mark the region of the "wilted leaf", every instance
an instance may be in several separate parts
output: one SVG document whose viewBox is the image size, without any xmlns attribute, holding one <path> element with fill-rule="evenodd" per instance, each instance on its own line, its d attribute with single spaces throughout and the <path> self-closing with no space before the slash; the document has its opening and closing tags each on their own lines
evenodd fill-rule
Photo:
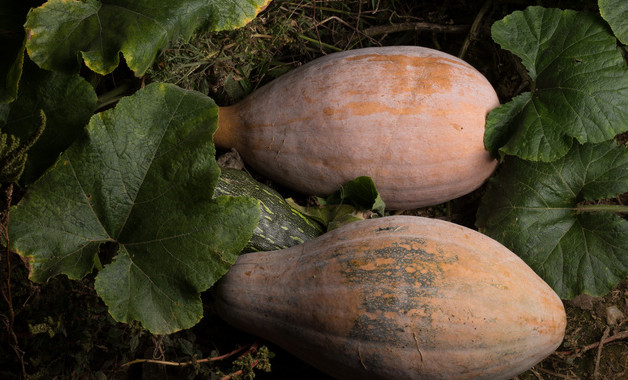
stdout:
<svg viewBox="0 0 628 380">
<path fill-rule="evenodd" d="M 575 145 L 566 156 L 549 163 L 529 162 L 511 156 L 501 168 L 499 175 L 491 180 L 478 212 L 477 224 L 483 232 L 501 242 L 521 257 L 563 298 L 568 299 L 583 293 L 596 296 L 604 294 L 628 275 L 628 222 L 615 214 L 602 211 L 609 206 L 584 205 L 592 201 L 609 198 L 628 191 L 628 149 L 618 146 L 613 141 L 597 144 Z"/>
<path fill-rule="evenodd" d="M 9 230 L 12 248 L 31 261 L 31 280 L 43 281 L 62 272 L 75 279 L 90 273 L 99 259 L 98 252 L 104 242 L 117 248 L 117 256 L 96 276 L 96 289 L 117 321 L 138 320 L 153 333 L 164 334 L 193 326 L 202 316 L 200 294 L 226 272 L 250 237 L 259 217 L 258 203 L 249 198 L 211 197 L 220 171 L 214 159 L 212 136 L 216 128 L 217 108 L 213 101 L 200 93 L 185 91 L 173 85 L 153 84 L 120 101 L 116 108 L 93 116 L 83 135 L 61 156 L 55 167 L 32 185 L 19 204 L 12 209 Z"/>
<path fill-rule="evenodd" d="M 293 207 L 302 213 L 324 225 L 328 231 L 349 223 L 370 218 L 374 216 L 384 216 L 385 212 L 385 204 L 381 198 L 372 179 L 367 176 L 362 176 L 348 182 L 340 189 L 326 198 L 317 198 L 317 205 L 311 206 L 301 206 L 297 204 L 291 199 L 286 199 Z"/>
<path fill-rule="evenodd" d="M 384 216 L 385 208 L 385 204 L 380 196 L 372 179 L 367 176 L 361 176 L 349 182 L 336 192 L 327 198 L 327 204 L 340 204 L 347 203 L 354 206 L 359 210 L 375 211 L 379 216 Z"/>
<path fill-rule="evenodd" d="M 19 137 L 22 141 L 26 141 L 40 126 L 40 111 L 43 110 L 47 118 L 46 128 L 43 134 L 30 150 L 26 167 L 20 182 L 27 185 L 34 181 L 55 162 L 61 153 L 79 136 L 93 114 L 98 99 L 92 86 L 85 80 L 77 74 L 71 75 L 56 73 L 40 69 L 28 59 L 26 59 L 17 100 L 8 106 L 10 111 L 4 124 L 0 119 L 0 124 L 3 132 Z"/>
<path fill-rule="evenodd" d="M 30 12 L 25 27 L 31 30 L 32 37 L 27 44 L 27 50 L 30 57 L 42 68 L 70 73 L 77 72 L 80 57 L 92 71 L 102 74 L 109 74 L 119 65 L 119 52 L 123 55 L 129 68 L 138 76 L 143 75 L 153 62 L 159 50 L 165 47 L 170 40 L 188 40 L 197 29 L 216 30 L 233 29 L 244 25 L 256 16 L 270 0 L 170 0 L 165 2 L 150 0 L 88 0 L 82 1 L 50 0 L 42 6 Z"/>
<path fill-rule="evenodd" d="M 517 54 L 526 68 L 533 83 L 532 91 L 521 95 L 490 113 L 487 120 L 485 144 L 493 154 L 512 155 L 535 161 L 550 161 L 565 155 L 575 139 L 581 143 L 595 143 L 610 140 L 620 133 L 628 131 L 628 68 L 616 45 L 616 40 L 604 22 L 598 15 L 570 10 L 547 9 L 540 7 L 530 7 L 523 11 L 514 12 L 492 26 L 493 39 L 503 48 Z"/>
<path fill-rule="evenodd" d="M 624 44 L 628 45 L 628 1 L 622 0 L 598 0 L 599 9 L 602 16 L 609 24 L 618 39 Z"/>
</svg>

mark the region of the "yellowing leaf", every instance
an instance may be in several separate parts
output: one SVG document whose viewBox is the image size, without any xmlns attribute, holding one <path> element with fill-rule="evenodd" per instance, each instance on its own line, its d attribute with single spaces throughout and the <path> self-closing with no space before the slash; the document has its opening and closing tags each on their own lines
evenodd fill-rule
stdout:
<svg viewBox="0 0 628 380">
<path fill-rule="evenodd" d="M 40 67 L 47 69 L 72 73 L 79 69 L 79 58 L 84 60 L 89 69 L 101 74 L 109 74 L 119 65 L 119 52 L 123 55 L 129 68 L 138 76 L 143 75 L 153 62 L 159 50 L 165 47 L 170 40 L 188 40 L 197 29 L 214 30 L 222 30 L 233 29 L 244 25 L 256 16 L 270 0 L 171 0 L 165 1 L 143 0 L 87 0 L 83 1 L 63 0 L 51 0 L 30 12 L 25 27 L 30 30 L 31 37 L 27 44 L 28 54 Z"/>
</svg>

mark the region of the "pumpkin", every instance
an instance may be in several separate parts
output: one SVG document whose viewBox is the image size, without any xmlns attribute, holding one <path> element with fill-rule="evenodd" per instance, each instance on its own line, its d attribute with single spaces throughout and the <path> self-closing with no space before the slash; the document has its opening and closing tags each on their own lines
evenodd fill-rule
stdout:
<svg viewBox="0 0 628 380">
<path fill-rule="evenodd" d="M 494 240 L 473 230 L 444 221 L 412 216 L 392 216 L 351 223 L 300 245 L 282 250 L 251 253 L 240 257 L 216 286 L 216 309 L 219 315 L 235 327 L 273 342 L 331 376 L 344 379 L 508 379 L 528 369 L 554 351 L 563 340 L 566 318 L 562 302 L 552 289 L 517 256 Z"/>
<path fill-rule="evenodd" d="M 362 176 L 372 177 L 388 209 L 409 209 L 442 203 L 473 191 L 487 179 L 496 167 L 496 162 L 484 148 L 483 139 L 486 114 L 500 104 L 495 91 L 484 76 L 464 61 L 443 52 L 423 47 L 403 46 L 367 48 L 331 54 L 315 60 L 282 76 L 257 90 L 239 103 L 219 109 L 218 126 L 214 139 L 218 147 L 238 149 L 246 163 L 271 180 L 303 193 L 324 196 L 334 192 L 349 180 Z"/>
</svg>

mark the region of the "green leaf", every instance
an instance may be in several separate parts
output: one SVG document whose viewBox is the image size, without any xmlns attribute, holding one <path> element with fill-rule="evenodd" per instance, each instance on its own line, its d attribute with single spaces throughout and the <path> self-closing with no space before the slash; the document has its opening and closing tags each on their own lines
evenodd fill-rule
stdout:
<svg viewBox="0 0 628 380">
<path fill-rule="evenodd" d="M 118 248 L 118 255 L 96 276 L 96 289 L 118 321 L 138 320 L 153 333 L 164 334 L 193 326 L 202 316 L 200 294 L 226 272 L 251 236 L 259 217 L 259 203 L 247 197 L 222 197 L 213 199 L 213 190 L 220 171 L 215 161 L 212 137 L 215 132 L 218 108 L 212 100 L 199 93 L 183 90 L 175 86 L 156 83 L 119 102 L 116 108 L 96 115 L 91 119 L 85 133 L 61 156 L 55 167 L 33 184 L 18 205 L 12 209 L 9 231 L 12 248 L 31 261 L 31 280 L 42 281 L 61 273 L 75 279 L 90 273 L 99 259 L 98 253 L 104 243 Z"/>
<path fill-rule="evenodd" d="M 575 145 L 566 156 L 549 163 L 525 161 L 514 157 L 508 158 L 497 176 L 491 179 L 478 211 L 477 225 L 483 232 L 501 242 L 528 263 L 562 298 L 567 299 L 583 293 L 600 296 L 608 292 L 611 288 L 628 275 L 628 222 L 615 214 L 596 212 L 601 210 L 612 211 L 626 211 L 626 206 L 588 205 L 593 201 L 613 197 L 628 190 L 628 149 L 613 142 L 606 142 L 597 144 Z"/>
<path fill-rule="evenodd" d="M 380 196 L 372 179 L 367 176 L 361 176 L 347 183 L 339 190 L 327 198 L 327 204 L 339 204 L 348 203 L 354 206 L 359 210 L 368 210 L 376 212 L 380 216 L 384 216 L 385 204 Z"/>
<path fill-rule="evenodd" d="M 40 111 L 43 110 L 47 118 L 47 124 L 43 134 L 29 151 L 29 156 L 26 167 L 21 179 L 21 183 L 27 185 L 34 181 L 57 160 L 59 156 L 82 132 L 93 113 L 96 106 L 97 98 L 95 91 L 89 83 L 77 74 L 69 75 L 51 72 L 39 68 L 28 59 L 24 62 L 24 68 L 17 100 L 11 104 L 7 119 L 5 123 L 0 122 L 3 132 L 19 137 L 22 141 L 26 141 L 40 126 Z"/>
<path fill-rule="evenodd" d="M 3 59 L 0 60 L 0 104 L 14 101 L 17 95 L 18 85 L 22 71 L 26 38 L 23 26 L 29 6 L 30 1 L 7 1 L 0 4 L 0 46 L 2 46 L 2 54 Z"/>
<path fill-rule="evenodd" d="M 381 198 L 372 179 L 367 176 L 362 176 L 348 182 L 340 189 L 326 198 L 317 198 L 317 205 L 313 206 L 300 206 L 290 198 L 286 200 L 291 206 L 300 212 L 324 225 L 328 231 L 332 230 L 341 226 L 352 222 L 367 219 L 376 216 L 385 216 L 385 204 Z"/>
<path fill-rule="evenodd" d="M 608 23 L 618 39 L 624 44 L 628 46 L 628 2 L 624 0 L 598 0 L 599 9 L 602 16 Z"/>
<path fill-rule="evenodd" d="M 153 62 L 159 50 L 165 47 L 171 40 L 188 40 L 197 29 L 212 30 L 227 30 L 243 26 L 257 15 L 270 0 L 170 0 L 166 2 L 156 2 L 152 0 L 86 0 L 82 1 L 50 0 L 42 6 L 30 12 L 25 27 L 31 31 L 31 37 L 26 46 L 29 56 L 42 68 L 70 73 L 77 72 L 81 58 L 91 70 L 101 74 L 109 74 L 119 65 L 119 52 L 123 55 L 129 68 L 138 76 L 142 76 Z"/>
<path fill-rule="evenodd" d="M 347 205 L 328 205 L 333 211 L 332 216 L 329 220 L 327 224 L 327 231 L 333 230 L 342 226 L 356 221 L 360 221 L 371 218 L 373 213 L 356 210 L 353 206 Z"/>
<path fill-rule="evenodd" d="M 314 220 L 323 225 L 327 229 L 328 224 L 335 214 L 336 207 L 328 207 L 324 198 L 316 197 L 316 205 L 309 206 L 302 206 L 297 203 L 293 198 L 285 198 L 286 202 L 293 208 L 302 214 Z"/>
<path fill-rule="evenodd" d="M 25 168 L 28 156 L 27 152 L 37 141 L 41 136 L 46 126 L 46 114 L 42 111 L 40 112 L 41 122 L 40 126 L 25 140 L 23 141 L 13 135 L 8 135 L 4 133 L 0 133 L 0 183 L 14 183 L 18 182 Z"/>
<path fill-rule="evenodd" d="M 7 104 L 0 103 L 0 124 L 5 124 L 8 119 L 9 114 L 11 109 L 11 105 Z"/>
<path fill-rule="evenodd" d="M 547 9 L 540 7 L 531 7 L 513 13 L 492 25 L 492 37 L 503 48 L 517 54 L 526 68 L 532 81 L 532 91 L 521 95 L 507 104 L 492 111 L 488 116 L 485 137 L 485 146 L 495 155 L 513 155 L 533 161 L 552 161 L 566 154 L 575 139 L 581 143 L 595 143 L 610 140 L 620 133 L 628 131 L 628 67 L 617 47 L 615 38 L 601 18 L 597 15 L 569 10 Z"/>
</svg>

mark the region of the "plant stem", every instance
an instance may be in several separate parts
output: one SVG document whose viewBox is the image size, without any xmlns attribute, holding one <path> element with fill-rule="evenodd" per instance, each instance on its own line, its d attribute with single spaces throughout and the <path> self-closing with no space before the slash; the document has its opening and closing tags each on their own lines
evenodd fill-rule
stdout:
<svg viewBox="0 0 628 380">
<path fill-rule="evenodd" d="M 469 25 L 445 25 L 423 22 L 404 22 L 406 23 L 393 24 L 370 27 L 363 30 L 363 33 L 368 36 L 373 36 L 391 33 L 409 31 L 429 31 L 451 33 L 461 33 L 469 30 Z"/>
<path fill-rule="evenodd" d="M 577 205 L 576 209 L 578 213 L 589 212 L 602 212 L 623 213 L 628 213 L 628 205 L 618 205 L 596 204 L 588 204 L 586 205 Z"/>
<path fill-rule="evenodd" d="M 19 342 L 14 330 L 15 314 L 15 310 L 13 306 L 11 276 L 12 272 L 11 259 L 11 254 L 8 230 L 8 226 L 13 192 L 13 184 L 10 184 L 6 190 L 6 200 L 7 208 L 4 215 L 2 217 L 1 223 L 3 243 L 6 245 L 5 249 L 7 270 L 6 283 L 2 284 L 1 293 L 8 307 L 9 315 L 6 319 L 5 322 L 7 334 L 11 342 L 11 346 L 17 357 L 20 363 L 22 372 L 22 376 L 25 380 L 27 377 L 27 373 L 25 368 L 24 353 L 19 347 Z M 6 284 L 6 292 L 4 286 Z"/>
<path fill-rule="evenodd" d="M 337 52 L 343 51 L 343 50 L 335 46 L 327 44 L 313 38 L 308 37 L 302 34 L 297 35 L 303 39 L 309 42 L 317 44 L 322 47 L 325 48 L 332 50 L 339 51 Z"/>
<path fill-rule="evenodd" d="M 592 349 L 597 348 L 601 344 L 607 344 L 617 340 L 628 339 L 628 331 L 623 331 L 621 332 L 617 332 L 612 335 L 600 340 L 599 342 L 596 342 L 583 347 L 572 350 L 566 351 L 556 351 L 554 354 L 560 357 L 579 356 Z"/>
<path fill-rule="evenodd" d="M 492 4 L 492 0 L 486 0 L 481 9 L 480 9 L 473 22 L 469 32 L 462 46 L 458 55 L 459 59 L 463 59 L 471 43 L 476 37 L 479 26 L 481 21 L 490 8 Z"/>
<path fill-rule="evenodd" d="M 317 5 L 303 4 L 302 2 L 300 3 L 292 2 L 287 4 L 294 6 L 298 9 L 299 8 L 312 8 L 318 11 L 322 11 L 343 14 L 341 15 L 347 16 L 351 16 L 352 14 L 351 12 L 344 10 L 329 7 L 325 7 Z"/>
<path fill-rule="evenodd" d="M 128 83 L 124 83 L 110 91 L 105 93 L 99 97 L 96 106 L 96 111 L 97 111 L 107 106 L 116 102 L 121 99 L 124 95 L 131 87 Z"/>
<path fill-rule="evenodd" d="M 249 346 L 243 346 L 236 349 L 229 353 L 222 355 L 203 359 L 199 359 L 186 362 L 174 362 L 162 360 L 146 359 L 137 359 L 123 364 L 119 367 L 124 367 L 139 363 L 148 363 L 165 365 L 174 366 L 184 366 L 193 365 L 199 363 L 210 362 L 222 360 L 234 355 L 242 351 L 246 351 L 243 355 L 249 352 L 257 349 L 258 344 L 259 343 L 255 342 Z"/>
</svg>

